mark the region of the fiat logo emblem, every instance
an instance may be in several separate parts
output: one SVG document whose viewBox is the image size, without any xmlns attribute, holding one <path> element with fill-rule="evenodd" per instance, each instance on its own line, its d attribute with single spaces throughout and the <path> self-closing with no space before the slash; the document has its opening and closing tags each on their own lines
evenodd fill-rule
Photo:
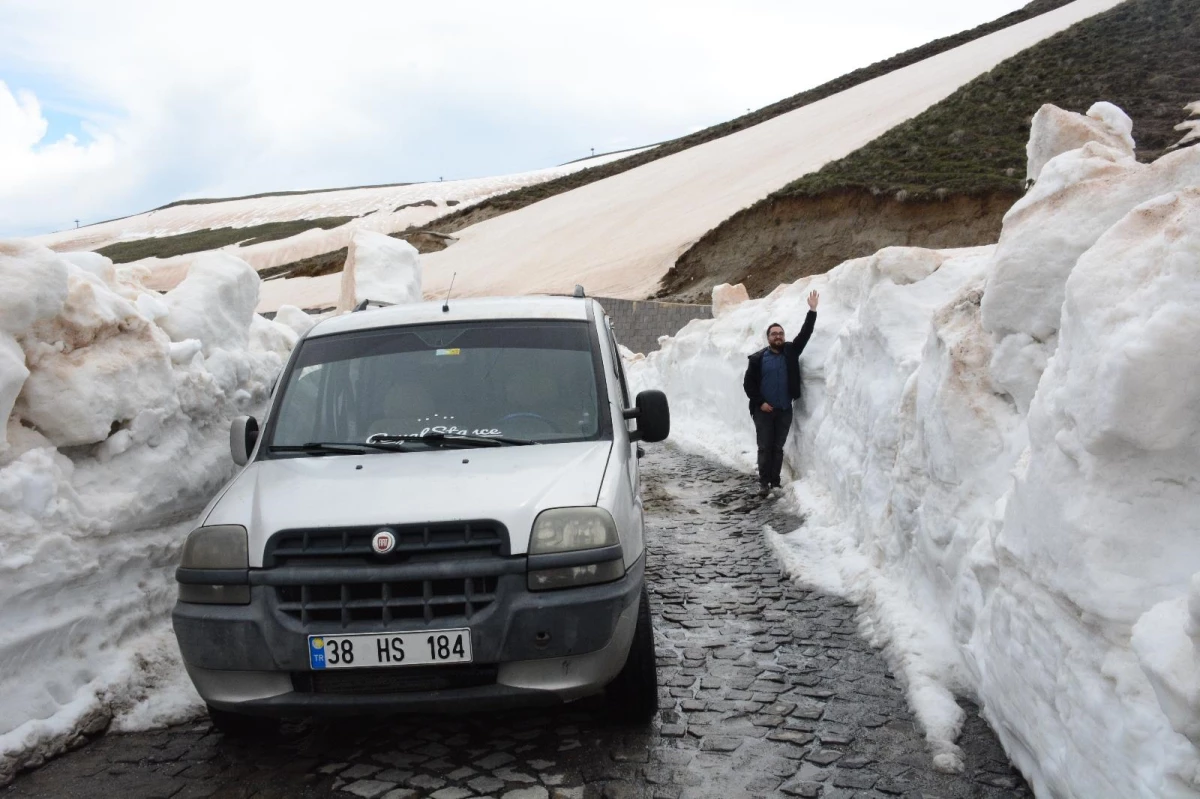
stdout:
<svg viewBox="0 0 1200 799">
<path fill-rule="evenodd" d="M 396 542 L 394 534 L 390 530 L 383 529 L 375 532 L 372 538 L 372 547 L 375 553 L 380 554 L 386 554 L 390 552 L 395 548 Z"/>
</svg>

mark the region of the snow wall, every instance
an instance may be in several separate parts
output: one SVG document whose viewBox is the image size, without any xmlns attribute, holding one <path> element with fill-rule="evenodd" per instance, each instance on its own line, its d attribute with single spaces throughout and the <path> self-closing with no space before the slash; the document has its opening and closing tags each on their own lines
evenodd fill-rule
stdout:
<svg viewBox="0 0 1200 799">
<path fill-rule="evenodd" d="M 954 695 L 973 696 L 1039 797 L 1200 797 L 1200 206 L 1200 148 L 1181 149 L 1147 166 L 1134 160 L 1124 113 L 1104 103 L 1085 116 L 1046 109 L 1037 117 L 1029 151 L 1034 187 L 1008 212 L 998 245 L 955 252 L 893 247 L 777 290 L 764 299 L 737 303 L 725 288 L 717 319 L 693 322 L 649 357 L 628 356 L 631 380 L 637 388 L 663 388 L 671 399 L 674 441 L 751 472 L 755 466 L 754 432 L 741 386 L 747 355 L 763 346 L 769 322 L 797 333 L 811 288 L 821 293 L 816 331 L 804 355 L 804 396 L 786 452 L 791 495 L 807 518 L 802 529 L 766 533 L 794 578 L 847 596 L 859 605 L 861 629 L 888 657 L 926 731 L 937 767 L 951 771 L 964 766 L 955 741 L 964 718 Z"/>
<path fill-rule="evenodd" d="M 23 241 L 0 241 L 0 421 L 0 548 L 0 785 L 20 768 L 33 765 L 115 722 L 117 729 L 142 728 L 174 719 L 195 709 L 198 700 L 183 673 L 167 617 L 176 593 L 173 577 L 178 551 L 197 513 L 234 471 L 227 442 L 234 415 L 260 413 L 283 363 L 299 335 L 293 328 L 255 315 L 259 277 L 246 263 L 226 254 L 199 257 L 186 280 L 165 296 L 143 289 L 137 270 L 119 268 L 95 253 L 58 254 Z"/>
<path fill-rule="evenodd" d="M 109 259 L 91 252 L 59 254 L 26 241 L 0 241 L 0 420 L 7 420 L 0 432 L 0 786 L 22 768 L 31 767 L 105 729 L 143 729 L 186 718 L 201 705 L 183 669 L 168 618 L 176 597 L 174 571 L 184 539 L 208 501 L 236 471 L 229 450 L 230 422 L 239 414 L 261 417 L 287 355 L 316 321 L 295 306 L 282 306 L 273 321 L 256 314 L 261 279 L 246 262 L 221 250 L 196 256 L 182 282 L 164 295 L 145 288 L 145 266 L 115 267 Z M 352 244 L 361 253 L 341 303 L 347 308 L 366 298 L 400 302 L 421 298 L 421 268 L 414 248 L 402 241 L 359 230 Z"/>
</svg>

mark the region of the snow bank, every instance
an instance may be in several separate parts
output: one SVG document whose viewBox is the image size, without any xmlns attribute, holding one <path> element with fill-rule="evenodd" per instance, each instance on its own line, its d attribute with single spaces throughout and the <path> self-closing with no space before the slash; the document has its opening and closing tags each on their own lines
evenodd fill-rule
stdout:
<svg viewBox="0 0 1200 799">
<path fill-rule="evenodd" d="M 628 363 L 635 388 L 664 387 L 672 401 L 674 438 L 749 471 L 754 467 L 753 430 L 740 387 L 746 355 L 762 346 L 766 322 L 778 320 L 795 333 L 810 289 L 822 292 L 817 328 L 804 356 L 805 398 L 786 451 L 794 498 L 807 516 L 803 529 L 767 534 L 793 575 L 858 602 L 863 631 L 890 659 L 925 730 L 938 768 L 963 768 L 954 740 L 963 720 L 954 695 L 973 695 L 1039 796 L 1200 797 L 1200 542 L 1194 532 L 1200 509 L 1200 361 L 1200 149 L 1180 150 L 1149 165 L 1138 165 L 1126 151 L 1092 141 L 1048 160 L 1036 185 L 1007 215 L 999 245 L 958 252 L 891 248 L 736 306 L 714 320 L 692 322 L 658 352 Z"/>
<path fill-rule="evenodd" d="M 338 311 L 349 311 L 365 299 L 393 303 L 421 302 L 422 298 L 421 287 L 421 269 L 418 251 L 408 242 L 379 233 L 358 231 L 351 241 L 345 267 L 341 274 L 341 289 L 338 304 Z"/>
<path fill-rule="evenodd" d="M 723 315 L 730 309 L 749 299 L 748 291 L 743 284 L 719 284 L 713 288 L 711 304 L 713 317 L 719 317 Z"/>
<path fill-rule="evenodd" d="M 0 241 L 0 416 L 5 422 L 0 457 L 0 782 L 113 723 L 119 728 L 138 728 L 193 712 L 198 701 L 181 669 L 166 617 L 176 594 L 171 573 L 192 519 L 234 470 L 227 442 L 231 417 L 260 410 L 298 332 L 254 314 L 259 278 L 246 264 L 226 255 L 205 256 L 178 288 L 163 296 L 145 290 L 137 269 L 117 268 L 95 253 L 60 255 L 23 241 Z"/>
<path fill-rule="evenodd" d="M 1047 361 L 1055 349 L 1067 281 L 1077 260 L 1109 229 L 1140 204 L 1188 186 L 1200 185 L 1200 153 L 1193 148 L 1176 151 L 1149 165 L 1137 162 L 1131 153 L 1093 142 L 1054 158 L 1042 170 L 1037 183 L 1005 216 L 1002 233 L 982 304 L 982 325 L 998 342 L 992 371 L 999 388 L 1014 398 L 1023 414 L 1027 409 Z"/>
<path fill-rule="evenodd" d="M 1186 131 L 1185 136 L 1173 146 L 1176 147 L 1186 146 L 1200 139 L 1200 119 L 1188 120 L 1176 126 L 1175 129 L 1181 131 Z M 1200 115 L 1200 101 L 1196 101 L 1186 106 L 1184 110 L 1188 111 L 1193 116 Z"/>
<path fill-rule="evenodd" d="M 1037 179 L 1046 163 L 1058 155 L 1081 147 L 1088 142 L 1098 142 L 1132 157 L 1136 145 L 1132 136 L 1132 120 L 1119 107 L 1107 102 L 1093 104 L 1085 117 L 1066 111 L 1050 104 L 1043 105 L 1032 119 L 1030 138 L 1026 147 L 1028 157 L 1027 178 L 1032 181 Z"/>
</svg>

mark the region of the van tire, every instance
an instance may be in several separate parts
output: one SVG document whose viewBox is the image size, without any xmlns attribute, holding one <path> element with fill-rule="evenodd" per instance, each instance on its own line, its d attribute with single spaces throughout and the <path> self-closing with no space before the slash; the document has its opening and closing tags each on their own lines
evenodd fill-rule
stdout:
<svg viewBox="0 0 1200 799">
<path fill-rule="evenodd" d="M 246 715 L 219 709 L 207 704 L 207 713 L 214 728 L 226 736 L 232 738 L 247 738 L 269 736 L 276 732 L 279 726 L 278 720 L 270 718 Z"/>
<path fill-rule="evenodd" d="M 658 711 L 658 678 L 652 618 L 648 593 L 644 585 L 640 597 L 636 628 L 627 659 L 619 674 L 607 687 L 605 691 L 609 715 L 616 721 L 624 723 L 645 724 L 650 722 Z"/>
</svg>

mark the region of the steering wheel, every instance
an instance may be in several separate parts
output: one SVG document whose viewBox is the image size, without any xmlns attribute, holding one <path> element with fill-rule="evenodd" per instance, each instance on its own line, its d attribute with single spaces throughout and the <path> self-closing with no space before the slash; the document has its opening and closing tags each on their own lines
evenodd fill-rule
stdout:
<svg viewBox="0 0 1200 799">
<path fill-rule="evenodd" d="M 520 419 L 529 420 L 543 424 L 555 433 L 561 433 L 563 432 L 554 422 L 539 414 L 531 412 L 518 412 L 508 414 L 500 419 L 495 423 L 497 427 L 507 421 Z"/>
</svg>

